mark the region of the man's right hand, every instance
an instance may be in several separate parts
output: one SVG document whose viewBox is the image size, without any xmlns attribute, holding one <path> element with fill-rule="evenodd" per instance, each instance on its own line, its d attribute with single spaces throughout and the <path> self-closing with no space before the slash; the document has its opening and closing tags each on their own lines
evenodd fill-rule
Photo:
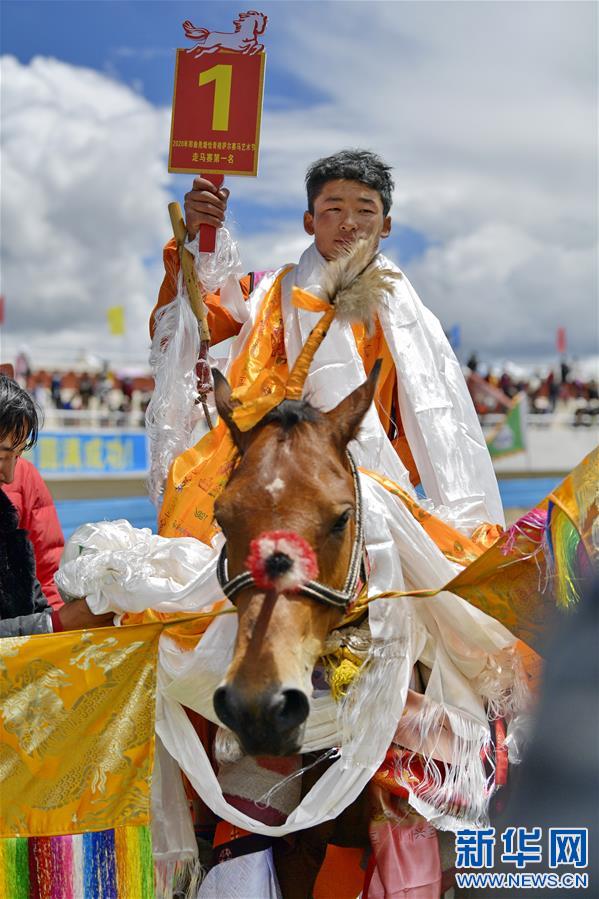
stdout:
<svg viewBox="0 0 599 899">
<path fill-rule="evenodd" d="M 192 190 L 186 194 L 184 203 L 186 228 L 189 236 L 192 240 L 198 232 L 201 225 L 209 225 L 218 229 L 223 224 L 229 195 L 229 190 L 225 188 L 218 189 L 207 179 L 197 176 L 194 180 Z"/>
</svg>

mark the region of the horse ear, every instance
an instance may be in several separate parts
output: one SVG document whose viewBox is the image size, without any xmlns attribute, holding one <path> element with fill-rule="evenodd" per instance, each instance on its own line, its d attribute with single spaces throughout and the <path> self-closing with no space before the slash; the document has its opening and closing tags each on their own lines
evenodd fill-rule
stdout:
<svg viewBox="0 0 599 899">
<path fill-rule="evenodd" d="M 336 440 L 344 447 L 355 437 L 364 418 L 372 402 L 383 360 L 378 359 L 375 363 L 367 380 L 346 397 L 333 409 L 326 414 L 328 420 L 331 425 L 332 432 Z"/>
<path fill-rule="evenodd" d="M 238 403 L 231 398 L 232 389 L 229 383 L 225 376 L 216 368 L 211 369 L 214 385 L 214 393 L 217 410 L 220 416 L 228 427 L 234 442 L 241 453 L 243 453 L 247 442 L 245 434 L 239 430 L 232 418 L 232 412 L 234 408 Z"/>
</svg>

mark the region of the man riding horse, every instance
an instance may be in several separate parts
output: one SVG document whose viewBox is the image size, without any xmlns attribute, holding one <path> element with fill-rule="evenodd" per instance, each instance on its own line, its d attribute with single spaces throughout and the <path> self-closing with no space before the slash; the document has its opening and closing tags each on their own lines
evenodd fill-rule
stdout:
<svg viewBox="0 0 599 899">
<path fill-rule="evenodd" d="M 304 230 L 315 240 L 297 262 L 257 279 L 255 273 L 240 279 L 229 263 L 235 252 L 223 227 L 204 297 L 213 344 L 235 336 L 217 402 L 220 419 L 215 428 L 171 461 L 159 517 L 160 534 L 167 537 L 197 538 L 213 551 L 222 545 L 219 523 L 225 532 L 231 569 L 218 572 L 222 588 L 234 599 L 232 585 L 240 583 L 239 628 L 231 667 L 224 661 L 213 709 L 190 700 L 183 703 L 232 728 L 252 755 L 294 751 L 309 711 L 313 660 L 322 654 L 329 630 L 347 620 L 339 613 L 315 626 L 315 616 L 280 627 L 278 645 L 303 668 L 308 687 L 296 677 L 274 702 L 274 718 L 260 718 L 255 691 L 285 677 L 269 663 L 275 657 L 263 619 L 266 593 L 253 600 L 243 564 L 253 533 L 252 553 L 274 546 L 288 515 L 302 515 L 291 498 L 303 489 L 300 471 L 294 483 L 268 441 L 280 446 L 302 429 L 302 412 L 278 413 L 293 381 L 311 398 L 306 423 L 323 421 L 305 441 L 314 454 L 303 458 L 314 476 L 324 451 L 316 445 L 324 433 L 338 433 L 339 477 L 349 478 L 341 494 L 362 483 L 366 548 L 371 590 L 437 587 L 494 541 L 504 522 L 497 484 L 485 441 L 459 365 L 436 318 L 424 307 L 404 274 L 379 253 L 379 242 L 390 234 L 393 183 L 388 166 L 374 153 L 351 149 L 317 161 L 308 169 Z M 379 695 L 377 731 L 343 742 L 345 757 L 375 771 L 392 739 L 403 709 L 410 722 L 394 739 L 408 749 L 402 776 L 423 786 L 419 798 L 411 791 L 411 802 L 425 818 L 407 810 L 387 809 L 388 820 L 409 820 L 416 830 L 428 819 L 448 829 L 461 817 L 479 821 L 489 792 L 482 758 L 490 746 L 485 707 L 489 704 L 501 716 L 517 681 L 516 664 L 507 651 L 513 640 L 506 630 L 448 593 L 441 603 L 421 601 L 413 624 L 397 606 L 377 619 L 374 602 L 366 628 L 370 656 L 355 693 Z M 181 297 L 179 255 L 174 240 L 164 248 L 165 276 L 151 320 L 154 354 L 178 365 L 172 349 L 186 346 L 180 330 L 184 307 L 171 314 Z M 229 193 L 198 177 L 185 199 L 186 229 L 192 241 L 202 225 L 223 226 Z M 362 260 L 353 276 L 365 288 L 347 300 L 348 314 L 319 317 L 337 299 L 329 284 L 331 267 L 359 246 Z M 313 483 L 314 516 L 319 514 L 316 483 L 328 488 L 332 457 Z M 438 851 L 425 890 L 430 897 L 440 889 Z M 352 426 L 341 426 L 343 402 L 359 405 Z M 247 827 L 247 817 L 236 819 L 231 800 L 223 817 Z M 408 639 L 410 651 L 393 656 L 395 642 Z M 417 502 L 414 487 L 420 483 L 426 495 L 426 510 Z M 263 509 L 269 526 L 261 537 L 256 530 Z M 275 621 L 285 606 L 275 604 L 266 616 Z M 341 744 L 338 734 L 314 746 Z M 293 895 L 293 878 L 285 878 L 285 895 Z M 351 471 L 343 455 L 348 442 L 352 454 Z M 206 668 L 199 668 L 207 686 L 214 677 Z M 336 407 L 328 424 L 318 415 Z M 220 289 L 216 288 L 219 261 L 223 259 Z M 167 437 L 178 429 L 172 414 Z M 348 522 L 356 508 L 346 499 Z M 383 280 L 369 291 L 369 276 Z M 399 755 L 389 761 L 390 780 Z M 198 255 L 200 281 L 206 265 Z M 345 723 L 346 735 L 360 725 Z M 236 542 L 240 527 L 248 537 Z M 211 808 L 222 808 L 213 794 Z M 380 712 L 384 694 L 388 712 Z M 273 552 L 262 561 L 273 565 Z M 355 641 L 348 656 L 355 661 Z M 410 886 L 403 871 L 403 889 Z"/>
<path fill-rule="evenodd" d="M 502 526 L 504 519 L 496 480 L 482 432 L 459 365 L 437 319 L 422 304 L 405 275 L 395 280 L 388 307 L 380 310 L 369 330 L 362 322 L 334 326 L 310 369 L 309 394 L 327 409 L 366 378 L 378 358 L 383 360 L 374 402 L 384 434 L 384 452 L 390 468 L 385 472 L 412 494 L 412 485 L 421 483 L 429 500 L 446 521 L 470 536 L 483 522 Z M 213 344 L 239 334 L 233 353 L 238 359 L 249 352 L 271 370 L 293 365 L 307 337 L 315 315 L 293 307 L 291 295 L 294 285 L 317 293 L 328 262 L 359 238 L 369 239 L 376 254 L 380 240 L 390 236 L 393 181 L 388 167 L 375 153 L 351 149 L 317 161 L 309 168 L 306 179 L 308 209 L 304 214 L 304 229 L 315 241 L 302 255 L 297 265 L 284 267 L 263 278 L 252 292 L 255 274 L 239 279 L 230 276 L 219 290 L 205 297 Z M 192 535 L 205 540 L 212 521 L 203 528 L 187 495 L 196 493 L 197 479 L 191 459 L 186 461 L 184 478 L 180 478 L 181 464 L 176 464 L 178 484 L 170 476 L 161 513 L 161 533 L 171 536 Z M 217 189 L 204 178 L 197 178 L 185 199 L 186 228 L 193 239 L 202 224 L 219 228 L 224 223 L 229 191 Z M 176 296 L 180 260 L 173 240 L 163 251 L 166 273 L 151 320 L 152 334 L 158 317 Z M 244 344 L 253 311 L 272 293 L 281 293 L 276 315 L 265 322 L 259 337 L 251 348 Z M 398 271 L 392 263 L 380 256 L 380 265 Z"/>
</svg>

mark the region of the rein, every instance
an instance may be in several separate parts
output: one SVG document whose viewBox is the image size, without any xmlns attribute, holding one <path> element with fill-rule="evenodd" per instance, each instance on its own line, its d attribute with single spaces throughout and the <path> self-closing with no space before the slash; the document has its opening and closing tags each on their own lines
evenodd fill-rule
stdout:
<svg viewBox="0 0 599 899">
<path fill-rule="evenodd" d="M 364 549 L 362 510 L 362 499 L 358 473 L 355 463 L 350 453 L 346 450 L 354 486 L 356 528 L 348 570 L 343 588 L 338 590 L 314 580 L 308 580 L 301 585 L 296 592 L 307 596 L 320 602 L 346 611 L 355 599 L 358 592 Z M 229 580 L 226 545 L 225 541 L 219 556 L 216 572 L 219 583 L 227 598 L 232 602 L 240 591 L 257 585 L 252 573 L 246 569 Z"/>
</svg>

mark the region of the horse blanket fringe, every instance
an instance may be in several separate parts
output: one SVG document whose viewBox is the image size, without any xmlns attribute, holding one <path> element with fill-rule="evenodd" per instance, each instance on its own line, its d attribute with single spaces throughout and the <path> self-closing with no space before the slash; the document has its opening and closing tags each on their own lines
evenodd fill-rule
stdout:
<svg viewBox="0 0 599 899">
<path fill-rule="evenodd" d="M 4 639 L 0 641 L 0 896 L 12 899 L 97 899 L 149 899 L 155 895 L 150 822 L 150 785 L 154 753 L 154 719 L 157 653 L 160 625 L 123 627 Z"/>
<path fill-rule="evenodd" d="M 81 899 L 92 897 L 144 899 L 155 895 L 150 831 L 150 783 L 154 759 L 155 704 L 159 638 L 166 621 L 0 640 L 0 896 Z M 498 582 L 505 577 L 513 585 L 515 571 L 527 571 L 529 613 L 520 636 L 533 646 L 538 635 L 540 612 L 552 604 L 568 609 L 575 604 L 584 569 L 597 563 L 596 527 L 598 506 L 596 476 L 599 451 L 592 454 L 555 490 L 541 508 L 547 511 L 545 527 L 536 515 L 505 536 L 459 574 L 450 587 L 482 609 L 482 561 L 487 578 L 491 567 Z M 178 626 L 177 640 L 193 646 L 212 616 L 183 616 L 193 620 Z M 512 605 L 500 602 L 489 612 L 518 631 L 527 603 Z M 181 611 L 167 618 L 181 621 Z M 545 575 L 540 561 L 549 559 Z M 219 603 L 212 610 L 218 615 L 223 606 Z M 193 624 L 194 636 L 185 631 Z M 499 597 L 509 597 L 507 589 Z"/>
<path fill-rule="evenodd" d="M 81 834 L 43 837 L 21 837 L 0 839 L 0 895 L 9 899 L 155 899 L 151 836 L 149 826 L 118 827 L 118 828 Z"/>
</svg>

